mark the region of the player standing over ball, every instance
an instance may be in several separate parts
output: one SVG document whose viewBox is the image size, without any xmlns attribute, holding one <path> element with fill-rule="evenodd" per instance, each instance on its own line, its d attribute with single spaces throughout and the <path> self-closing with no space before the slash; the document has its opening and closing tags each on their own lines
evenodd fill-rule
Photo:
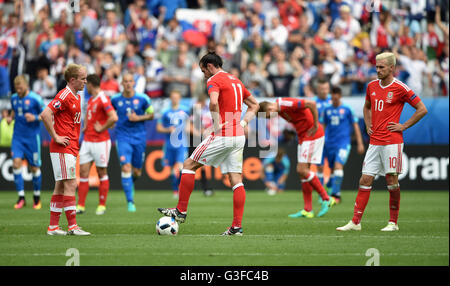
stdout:
<svg viewBox="0 0 450 286">
<path fill-rule="evenodd" d="M 221 235 L 242 235 L 242 221 L 246 194 L 242 180 L 242 172 L 243 152 L 245 141 L 244 129 L 253 118 L 258 110 L 258 104 L 256 100 L 245 87 L 240 80 L 222 69 L 222 59 L 215 52 L 210 52 L 201 58 L 199 65 L 207 80 L 207 91 L 210 98 L 210 110 L 213 120 L 213 131 L 194 151 L 184 162 L 179 190 L 179 199 L 176 208 L 157 208 L 164 215 L 173 217 L 182 224 L 185 220 L 189 199 L 195 184 L 195 171 L 203 165 L 220 166 L 221 172 L 229 178 L 233 192 L 233 220 L 231 226 Z M 244 102 L 249 108 L 241 121 L 242 106 Z"/>
<path fill-rule="evenodd" d="M 394 77 L 396 59 L 393 53 L 385 52 L 376 56 L 376 66 L 378 79 L 370 82 L 366 90 L 366 99 L 363 111 L 367 132 L 370 137 L 370 143 L 364 159 L 357 197 L 354 208 L 354 215 L 351 221 L 344 226 L 336 228 L 338 231 L 361 230 L 360 222 L 369 198 L 375 175 L 386 176 L 387 188 L 390 194 L 389 205 L 390 217 L 388 225 L 380 231 L 399 231 L 397 223 L 400 203 L 400 188 L 398 180 L 398 174 L 402 173 L 402 159 L 403 141 L 402 132 L 414 125 L 427 114 L 427 109 L 419 97 L 405 84 Z M 399 123 L 401 113 L 406 102 L 416 109 L 415 113 L 403 124 Z"/>
<path fill-rule="evenodd" d="M 48 235 L 90 235 L 90 233 L 82 230 L 77 224 L 76 219 L 76 190 L 77 186 L 76 175 L 76 159 L 79 152 L 79 143 L 81 116 L 80 94 L 77 94 L 85 88 L 87 74 L 86 68 L 80 65 L 69 64 L 64 73 L 64 77 L 68 85 L 59 92 L 43 111 L 40 116 L 44 124 L 52 139 L 50 145 L 50 154 L 55 180 L 55 187 L 50 204 L 50 222 L 47 232 Z M 59 221 L 63 208 L 68 222 L 68 231 L 67 233 L 59 228 Z"/>
<path fill-rule="evenodd" d="M 358 123 L 359 119 L 355 116 L 351 107 L 342 103 L 341 99 L 342 95 L 340 87 L 333 87 L 331 94 L 332 105 L 324 109 L 322 121 L 325 127 L 325 135 L 324 158 L 327 158 L 329 166 L 332 171 L 333 180 L 331 186 L 331 196 L 335 198 L 337 204 L 340 202 L 341 198 L 340 192 L 344 174 L 344 167 L 351 149 L 351 142 L 352 128 L 354 131 L 357 144 L 357 150 L 358 154 L 363 154 L 365 150 L 361 133 Z"/>
<path fill-rule="evenodd" d="M 94 73 L 87 76 L 87 92 L 92 95 L 87 104 L 87 108 L 85 120 L 83 128 L 84 138 L 80 150 L 80 180 L 78 192 L 77 214 L 82 214 L 85 210 L 85 202 L 89 189 L 89 174 L 93 161 L 95 164 L 100 182 L 99 187 L 99 204 L 96 211 L 96 215 L 104 215 L 106 208 L 106 201 L 109 189 L 109 178 L 107 172 L 107 168 L 110 156 L 111 142 L 108 128 L 112 127 L 118 119 L 116 112 L 112 106 L 111 102 L 108 96 L 100 90 L 100 77 Z"/>
<path fill-rule="evenodd" d="M 16 209 L 20 209 L 25 205 L 24 182 L 22 175 L 23 159 L 24 157 L 30 166 L 32 174 L 33 189 L 34 209 L 41 209 L 40 195 L 41 185 L 41 147 L 39 114 L 43 111 L 44 105 L 41 96 L 29 90 L 29 86 L 26 78 L 22 75 L 18 75 L 14 80 L 14 84 L 16 93 L 11 96 L 11 105 L 14 112 L 15 123 L 14 128 L 11 149 L 13 164 L 14 181 L 19 198 L 14 207 Z"/>
<path fill-rule="evenodd" d="M 296 128 L 298 140 L 298 152 L 297 156 L 298 160 L 297 169 L 302 182 L 302 188 L 304 203 L 304 208 L 296 213 L 289 215 L 289 217 L 294 218 L 305 217 L 310 218 L 315 217 L 312 208 L 312 189 L 316 190 L 322 199 L 321 208 L 317 216 L 320 217 L 326 214 L 331 206 L 334 204 L 334 199 L 329 197 L 327 193 L 316 174 L 310 170 L 310 164 L 318 164 L 322 161 L 322 157 L 324 142 L 324 133 L 322 125 L 318 121 L 318 112 L 315 101 L 295 98 L 279 98 L 274 102 L 269 102 L 265 101 L 260 103 L 260 112 L 265 112 L 266 118 L 270 118 L 272 113 L 277 114 L 292 124 Z"/>
<path fill-rule="evenodd" d="M 111 102 L 117 113 L 118 119 L 115 130 L 116 134 L 116 146 L 121 166 L 121 171 L 122 185 L 126 196 L 128 211 L 135 212 L 136 208 L 134 200 L 134 181 L 141 176 L 143 164 L 145 159 L 146 137 L 145 121 L 153 119 L 154 114 L 150 99 L 147 95 L 135 92 L 134 87 L 135 83 L 133 74 L 125 73 L 122 78 L 123 92 L 113 96 Z"/>
</svg>

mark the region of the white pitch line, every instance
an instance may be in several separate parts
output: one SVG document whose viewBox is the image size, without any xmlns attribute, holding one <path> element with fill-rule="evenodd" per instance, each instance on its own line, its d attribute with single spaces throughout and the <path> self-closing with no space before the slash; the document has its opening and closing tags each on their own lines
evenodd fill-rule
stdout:
<svg viewBox="0 0 450 286">
<path fill-rule="evenodd" d="M 232 253 L 226 252 L 224 253 L 177 253 L 177 255 L 186 256 L 303 256 L 301 257 L 310 256 L 338 256 L 336 257 L 345 256 L 365 256 L 365 253 Z M 174 256 L 170 253 L 153 252 L 149 253 L 80 253 L 80 256 L 150 256 L 148 255 L 157 256 Z M 380 256 L 449 256 L 449 253 L 385 253 L 387 254 L 380 253 Z M 65 253 L 0 253 L 0 256 L 65 256 Z"/>
</svg>

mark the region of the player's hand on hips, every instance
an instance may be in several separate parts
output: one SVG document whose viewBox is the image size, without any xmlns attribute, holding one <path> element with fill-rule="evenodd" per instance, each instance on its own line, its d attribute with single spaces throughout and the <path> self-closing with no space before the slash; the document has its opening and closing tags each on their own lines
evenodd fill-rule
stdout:
<svg viewBox="0 0 450 286">
<path fill-rule="evenodd" d="M 367 133 L 370 137 L 373 133 L 373 131 L 371 127 L 373 126 L 368 126 L 370 127 L 366 127 L 367 131 Z"/>
<path fill-rule="evenodd" d="M 100 133 L 102 130 L 103 125 L 101 124 L 97 121 L 94 123 L 94 128 L 96 132 Z"/>
<path fill-rule="evenodd" d="M 70 138 L 67 136 L 60 136 L 56 135 L 55 139 L 54 137 L 55 142 L 61 145 L 68 146 L 70 141 Z"/>
<path fill-rule="evenodd" d="M 406 129 L 403 125 L 403 124 L 392 122 L 388 122 L 388 124 L 387 129 L 392 132 L 401 132 L 405 130 Z"/>
<path fill-rule="evenodd" d="M 314 126 L 310 128 L 307 132 L 307 135 L 308 137 L 313 135 L 317 132 L 318 128 L 318 125 L 314 125 Z"/>
</svg>

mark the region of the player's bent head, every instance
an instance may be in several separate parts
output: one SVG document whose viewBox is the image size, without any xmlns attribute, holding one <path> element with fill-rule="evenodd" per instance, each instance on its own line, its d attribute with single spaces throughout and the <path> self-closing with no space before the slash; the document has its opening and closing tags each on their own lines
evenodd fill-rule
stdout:
<svg viewBox="0 0 450 286">
<path fill-rule="evenodd" d="M 258 113 L 265 113 L 265 117 L 268 118 L 270 118 L 270 113 L 272 112 L 276 112 L 276 103 L 272 103 L 267 101 L 264 101 L 259 103 L 259 109 Z"/>
<path fill-rule="evenodd" d="M 101 80 L 99 76 L 96 74 L 89 74 L 87 77 L 87 83 L 93 86 L 94 87 L 100 87 Z"/>
<path fill-rule="evenodd" d="M 383 61 L 389 66 L 394 66 L 396 65 L 396 61 L 395 54 L 390 52 L 384 52 L 382 53 L 377 55 L 376 58 L 376 62 L 380 62 Z"/>
<path fill-rule="evenodd" d="M 214 67 L 218 68 L 222 68 L 223 63 L 222 58 L 213 51 L 214 52 L 209 52 L 201 58 L 199 63 L 200 67 L 207 67 L 208 64 L 212 64 Z"/>
</svg>

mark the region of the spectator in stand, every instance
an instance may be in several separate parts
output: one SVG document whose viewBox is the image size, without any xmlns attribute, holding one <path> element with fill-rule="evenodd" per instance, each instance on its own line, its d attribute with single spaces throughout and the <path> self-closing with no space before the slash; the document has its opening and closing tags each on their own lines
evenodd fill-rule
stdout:
<svg viewBox="0 0 450 286">
<path fill-rule="evenodd" d="M 126 65 L 131 61 L 135 63 L 138 69 L 142 69 L 144 65 L 144 62 L 142 58 L 137 53 L 139 48 L 137 43 L 135 43 L 129 42 L 126 47 L 125 52 L 125 53 L 121 62 L 122 62 L 124 66 L 128 66 Z"/>
<path fill-rule="evenodd" d="M 283 26 L 285 26 L 289 32 L 290 32 L 298 28 L 299 28 L 300 24 L 299 20 L 299 16 L 303 14 L 303 0 L 285 0 L 279 7 L 279 12 Z"/>
<path fill-rule="evenodd" d="M 258 34 L 253 34 L 249 39 L 244 41 L 243 44 L 243 49 L 241 50 L 242 56 L 242 57 L 247 59 L 247 62 L 251 62 L 250 61 L 254 62 L 259 66 L 261 66 L 265 54 L 270 51 L 270 45 L 263 41 L 263 38 Z"/>
<path fill-rule="evenodd" d="M 125 50 L 127 40 L 124 26 L 118 21 L 116 12 L 115 11 L 115 3 L 109 2 L 105 4 L 106 16 L 106 21 L 99 29 L 97 34 L 94 39 L 95 43 L 101 47 L 107 52 L 111 52 L 114 56 L 114 60 L 120 61 L 121 58 Z"/>
<path fill-rule="evenodd" d="M 156 51 L 152 49 L 148 49 L 143 52 L 145 59 L 145 69 L 146 85 L 145 92 L 148 96 L 152 98 L 159 97 L 163 96 L 163 80 L 164 68 L 161 62 L 156 59 Z"/>
<path fill-rule="evenodd" d="M 377 47 L 380 51 L 389 49 L 393 44 L 393 40 L 396 36 L 396 34 L 391 28 L 391 24 L 392 16 L 389 11 L 383 9 L 379 14 L 379 21 L 375 21 L 372 27 L 371 33 L 372 41 L 375 47 Z"/>
<path fill-rule="evenodd" d="M 177 90 L 181 93 L 182 97 L 186 97 L 190 96 L 190 84 L 191 70 L 187 67 L 186 62 L 186 55 L 180 54 L 177 58 L 176 65 L 171 65 L 167 68 L 164 77 L 163 75 L 163 80 L 166 85 L 165 93 L 169 95 L 172 90 Z"/>
<path fill-rule="evenodd" d="M 163 26 L 159 26 L 158 34 L 160 34 L 164 36 L 168 43 L 168 49 L 173 51 L 177 49 L 177 43 L 178 41 L 182 41 L 182 29 L 177 20 L 177 19 L 173 18 L 168 22 L 167 27 Z"/>
<path fill-rule="evenodd" d="M 37 72 L 37 79 L 33 84 L 33 89 L 31 89 L 42 97 L 42 98 L 47 99 L 53 99 L 55 96 L 57 92 L 57 86 L 56 79 L 48 73 L 47 67 L 40 67 Z"/>
<path fill-rule="evenodd" d="M 268 89 L 268 93 L 270 96 L 281 97 L 290 97 L 290 91 L 291 85 L 293 80 L 297 74 L 294 74 L 294 70 L 291 64 L 286 60 L 286 53 L 281 50 L 277 52 L 275 62 L 269 64 L 267 69 L 268 73 L 267 79 L 271 84 Z"/>
<path fill-rule="evenodd" d="M 64 35 L 64 41 L 67 46 L 69 46 L 76 45 L 81 51 L 86 52 L 90 49 L 91 45 L 91 40 L 87 31 L 87 30 L 83 29 L 81 25 L 82 23 L 82 15 L 79 13 L 75 13 L 74 16 L 73 26 L 66 30 L 65 34 Z"/>
<path fill-rule="evenodd" d="M 373 80 L 377 79 L 377 73 L 375 67 L 370 64 L 362 51 L 358 51 L 354 56 L 354 60 L 349 63 L 346 68 L 344 74 L 342 78 L 341 83 L 345 85 L 350 85 L 351 91 L 350 96 L 364 96 L 366 89 L 368 83 Z"/>
<path fill-rule="evenodd" d="M 58 38 L 64 38 L 66 32 L 70 27 L 71 26 L 67 23 L 68 19 L 67 11 L 66 10 L 62 10 L 60 13 L 60 15 L 57 22 L 55 23 L 53 28 Z"/>
<path fill-rule="evenodd" d="M 280 23 L 280 20 L 278 16 L 274 16 L 271 20 L 271 24 L 272 24 L 270 29 L 268 29 L 265 35 L 265 41 L 271 45 L 272 46 L 277 45 L 284 49 L 286 48 L 287 41 L 289 33 L 288 32 L 287 28 Z"/>
<path fill-rule="evenodd" d="M 147 0 L 147 3 L 148 7 L 153 14 L 165 23 L 169 22 L 175 17 L 175 13 L 178 8 L 187 8 L 187 5 L 186 0 Z"/>
<path fill-rule="evenodd" d="M 85 31 L 90 39 L 94 39 L 97 33 L 99 26 L 98 17 L 97 13 L 94 9 L 90 8 L 88 2 L 84 0 L 80 1 L 80 13 L 82 17 L 80 28 Z M 90 2 L 91 6 L 94 3 Z"/>
<path fill-rule="evenodd" d="M 341 27 L 343 32 L 342 36 L 343 40 L 347 41 L 349 43 L 359 32 L 360 34 L 361 28 L 360 24 L 352 15 L 350 6 L 346 5 L 341 5 L 339 9 L 339 15 L 340 15 L 333 24 L 333 28 L 335 26 L 339 26 Z"/>
<path fill-rule="evenodd" d="M 424 96 L 428 95 L 428 91 L 424 93 L 423 86 L 423 79 L 427 79 L 428 86 L 433 87 L 431 74 L 427 66 L 426 61 L 426 56 L 423 51 L 414 46 L 402 49 L 403 54 L 399 54 L 395 48 L 394 53 L 402 66 L 409 74 L 406 84 L 416 93 Z"/>
<path fill-rule="evenodd" d="M 158 32 L 158 25 L 154 24 L 159 22 L 155 19 L 150 17 L 145 20 L 145 22 L 143 25 L 135 24 L 137 29 L 136 30 L 136 39 L 138 43 L 139 41 L 140 47 L 140 51 L 142 52 L 148 47 L 154 49 L 156 45 L 156 43 Z"/>
</svg>

